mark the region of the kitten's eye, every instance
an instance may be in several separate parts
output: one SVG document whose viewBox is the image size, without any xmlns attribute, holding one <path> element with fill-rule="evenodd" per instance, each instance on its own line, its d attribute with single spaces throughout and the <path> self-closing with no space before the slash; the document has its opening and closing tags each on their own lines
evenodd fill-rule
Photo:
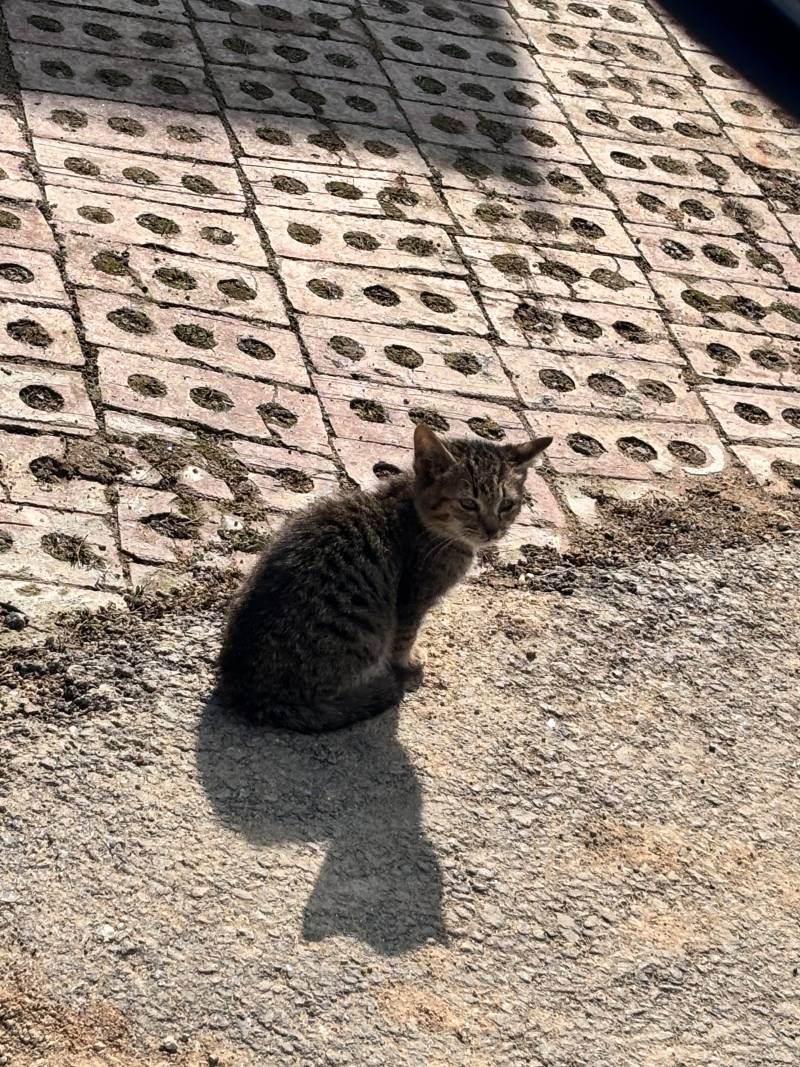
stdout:
<svg viewBox="0 0 800 1067">
<path fill-rule="evenodd" d="M 510 499 L 504 499 L 500 505 L 500 512 L 507 512 L 511 510 L 514 506 L 514 501 Z"/>
<path fill-rule="evenodd" d="M 459 503 L 462 508 L 467 511 L 476 511 L 478 507 L 477 502 L 472 498 L 460 498 Z"/>
</svg>

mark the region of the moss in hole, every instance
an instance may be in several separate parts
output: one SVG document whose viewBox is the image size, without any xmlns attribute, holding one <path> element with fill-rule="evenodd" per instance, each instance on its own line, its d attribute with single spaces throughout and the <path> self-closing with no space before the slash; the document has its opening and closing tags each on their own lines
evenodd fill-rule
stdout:
<svg viewBox="0 0 800 1067">
<path fill-rule="evenodd" d="M 124 177 L 138 185 L 147 186 L 158 184 L 160 180 L 159 176 L 152 171 L 146 168 L 138 166 L 125 167 L 122 172 Z"/>
<path fill-rule="evenodd" d="M 539 380 L 544 387 L 559 392 L 569 392 L 575 390 L 575 382 L 569 375 L 562 371 L 552 368 L 544 368 L 539 371 Z"/>
<path fill-rule="evenodd" d="M 102 273 L 112 276 L 126 276 L 129 272 L 129 254 L 127 251 L 121 252 L 115 252 L 107 250 L 103 250 L 95 254 L 92 258 L 91 262 L 93 267 Z"/>
<path fill-rule="evenodd" d="M 61 411 L 64 407 L 64 398 L 54 389 L 45 385 L 29 385 L 22 388 L 19 393 L 20 399 L 30 408 L 42 411 Z"/>
<path fill-rule="evenodd" d="M 305 224 L 291 222 L 287 227 L 287 233 L 291 238 L 299 243 L 310 245 L 314 245 L 320 243 L 322 239 L 321 232 L 314 227 Z"/>
<path fill-rule="evenodd" d="M 152 332 L 154 328 L 154 323 L 146 313 L 124 306 L 108 312 L 106 316 L 107 320 L 121 330 L 133 334 L 142 335 Z"/>
<path fill-rule="evenodd" d="M 212 226 L 203 226 L 200 231 L 201 238 L 210 243 L 219 246 L 228 246 L 233 244 L 235 239 L 231 232 L 220 227 Z"/>
<path fill-rule="evenodd" d="M 587 380 L 588 386 L 594 391 L 603 395 L 614 397 L 619 397 L 625 395 L 627 391 L 625 385 L 615 377 L 609 374 L 603 372 L 590 374 Z"/>
<path fill-rule="evenodd" d="M 572 313 L 563 313 L 562 320 L 564 324 L 570 331 L 578 336 L 590 339 L 595 339 L 601 336 L 603 332 L 602 327 L 592 319 L 583 316 L 579 316 Z"/>
<path fill-rule="evenodd" d="M 669 452 L 682 463 L 688 466 L 695 467 L 702 467 L 706 462 L 706 454 L 704 450 L 698 446 L 689 442 L 676 440 L 669 443 L 667 447 Z"/>
<path fill-rule="evenodd" d="M 258 407 L 258 412 L 268 429 L 272 425 L 276 425 L 282 428 L 290 428 L 297 424 L 297 416 L 291 411 L 285 407 L 275 402 L 263 404 Z"/>
<path fill-rule="evenodd" d="M 328 339 L 328 345 L 338 354 L 353 361 L 358 361 L 364 358 L 366 354 L 366 350 L 364 346 L 354 339 L 343 335 L 334 335 Z"/>
<path fill-rule="evenodd" d="M 451 369 L 465 376 L 472 376 L 480 372 L 482 368 L 481 362 L 474 353 L 465 351 L 451 353 L 447 352 L 443 354 L 443 362 Z"/>
<path fill-rule="evenodd" d="M 91 222 L 99 224 L 111 224 L 114 220 L 114 216 L 108 209 L 92 205 L 82 205 L 77 210 L 79 216 Z"/>
<path fill-rule="evenodd" d="M 612 324 L 612 328 L 622 337 L 631 343 L 638 344 L 645 344 L 651 340 L 650 334 L 643 328 L 640 325 L 623 320 L 618 320 Z"/>
<path fill-rule="evenodd" d="M 33 319 L 25 318 L 9 322 L 6 326 L 6 333 L 14 340 L 38 348 L 45 348 L 52 344 L 53 339 L 46 329 Z"/>
<path fill-rule="evenodd" d="M 139 395 L 149 397 L 164 397 L 167 393 L 167 388 L 165 384 L 154 377 L 144 374 L 131 374 L 127 380 L 127 384 L 133 391 Z"/>
<path fill-rule="evenodd" d="M 193 144 L 198 143 L 203 140 L 203 135 L 196 129 L 192 127 L 184 125 L 169 125 L 167 128 L 167 133 L 170 138 L 181 143 L 188 143 Z"/>
<path fill-rule="evenodd" d="M 358 417 L 364 421 L 374 423 L 386 423 L 390 421 L 385 408 L 380 402 L 366 398 L 354 398 L 349 402 L 349 407 Z"/>
<path fill-rule="evenodd" d="M 491 257 L 490 262 L 495 268 L 503 274 L 510 277 L 531 277 L 531 269 L 527 260 L 523 255 L 509 253 L 507 254 L 498 254 Z"/>
<path fill-rule="evenodd" d="M 82 538 L 76 535 L 54 532 L 42 536 L 40 542 L 42 548 L 53 558 L 71 565 L 92 568 L 100 567 L 105 568 L 105 560 Z"/>
<path fill-rule="evenodd" d="M 52 485 L 69 481 L 74 477 L 74 471 L 72 467 L 61 459 L 51 455 L 42 455 L 31 460 L 28 466 L 35 479 L 39 482 L 46 485 Z"/>
<path fill-rule="evenodd" d="M 219 190 L 215 183 L 209 179 L 200 175 L 184 175 L 181 179 L 181 184 L 190 191 L 198 195 L 212 195 L 217 194 Z"/>
<path fill-rule="evenodd" d="M 11 263 L 0 263 L 0 278 L 12 283 L 21 284 L 28 284 L 34 280 L 34 273 L 27 268 L 19 264 Z"/>
<path fill-rule="evenodd" d="M 447 432 L 450 427 L 448 420 L 434 409 L 425 408 L 420 406 L 416 406 L 409 409 L 407 413 L 410 420 L 415 424 L 423 424 L 435 431 L 442 432 Z"/>
<path fill-rule="evenodd" d="M 502 426 L 489 416 L 476 416 L 467 420 L 467 424 L 476 435 L 484 439 L 495 441 L 501 440 L 506 437 L 506 433 Z"/>
<path fill-rule="evenodd" d="M 366 251 L 374 251 L 381 247 L 381 242 L 371 234 L 360 231 L 349 231 L 343 235 L 343 240 L 348 246 L 357 250 Z"/>
<path fill-rule="evenodd" d="M 187 271 L 171 267 L 159 267 L 154 272 L 154 277 L 169 288 L 178 291 L 191 291 L 197 288 L 198 284 L 194 276 Z"/>
<path fill-rule="evenodd" d="M 626 457 L 642 463 L 651 462 L 657 458 L 657 453 L 655 449 L 646 442 L 633 436 L 620 438 L 617 442 L 617 447 Z"/>
<path fill-rule="evenodd" d="M 223 279 L 217 282 L 217 289 L 224 295 L 233 300 L 240 301 L 251 301 L 256 299 L 257 294 L 256 290 L 240 279 Z"/>
<path fill-rule="evenodd" d="M 626 278 L 619 272 L 610 270 L 606 268 L 597 268 L 590 273 L 591 280 L 605 287 L 614 291 L 621 291 L 635 284 Z"/>
<path fill-rule="evenodd" d="M 247 355 L 253 358 L 267 361 L 272 360 L 276 357 L 276 353 L 273 347 L 257 338 L 251 337 L 238 338 L 237 344 L 237 348 Z"/>
<path fill-rule="evenodd" d="M 713 263 L 730 268 L 734 268 L 738 266 L 739 260 L 737 256 L 728 249 L 712 243 L 707 243 L 702 246 L 702 250 L 705 256 Z"/>
<path fill-rule="evenodd" d="M 451 299 L 442 295 L 426 291 L 423 291 L 420 295 L 420 301 L 427 309 L 435 313 L 442 314 L 453 314 L 456 310 L 456 305 Z"/>
<path fill-rule="evenodd" d="M 146 131 L 145 126 L 137 120 L 123 116 L 113 116 L 107 119 L 108 126 L 116 132 L 127 136 L 136 137 L 141 137 L 145 135 Z"/>
<path fill-rule="evenodd" d="M 734 406 L 734 411 L 736 415 L 744 421 L 754 425 L 767 425 L 772 421 L 771 417 L 765 410 L 758 406 L 747 402 L 737 402 Z"/>
<path fill-rule="evenodd" d="M 192 401 L 198 406 L 210 411 L 221 412 L 231 410 L 234 406 L 232 399 L 225 392 L 202 386 L 204 387 L 195 387 L 191 389 L 189 394 Z"/>
<path fill-rule="evenodd" d="M 172 332 L 177 339 L 188 346 L 205 350 L 209 350 L 215 348 L 217 344 L 213 331 L 190 323 L 178 323 L 173 328 Z"/>
<path fill-rule="evenodd" d="M 306 286 L 313 294 L 322 299 L 329 300 L 337 300 L 342 298 L 344 294 L 342 288 L 336 284 L 327 280 L 314 278 L 307 281 Z"/>
<path fill-rule="evenodd" d="M 160 236 L 173 236 L 180 233 L 180 226 L 171 219 L 151 213 L 143 213 L 136 218 L 137 223 L 143 228 Z"/>
<path fill-rule="evenodd" d="M 539 266 L 539 273 L 545 276 L 553 278 L 569 286 L 573 286 L 582 279 L 580 272 L 567 264 L 545 259 Z"/>
<path fill-rule="evenodd" d="M 676 395 L 672 388 L 665 383 L 657 380 L 644 379 L 639 381 L 638 388 L 642 395 L 649 399 L 661 404 L 667 404 L 674 403 L 676 399 Z"/>
</svg>

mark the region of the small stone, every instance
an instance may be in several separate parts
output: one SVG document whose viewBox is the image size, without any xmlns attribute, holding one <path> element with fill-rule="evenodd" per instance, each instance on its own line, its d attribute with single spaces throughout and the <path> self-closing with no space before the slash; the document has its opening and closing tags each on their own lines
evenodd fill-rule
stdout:
<svg viewBox="0 0 800 1067">
<path fill-rule="evenodd" d="M 18 631 L 27 627 L 29 621 L 26 615 L 18 611 L 12 610 L 5 615 L 4 624 L 9 629 Z"/>
<path fill-rule="evenodd" d="M 160 1049 L 169 1054 L 175 1054 L 180 1050 L 177 1041 L 171 1037 L 167 1037 L 161 1042 Z"/>
</svg>

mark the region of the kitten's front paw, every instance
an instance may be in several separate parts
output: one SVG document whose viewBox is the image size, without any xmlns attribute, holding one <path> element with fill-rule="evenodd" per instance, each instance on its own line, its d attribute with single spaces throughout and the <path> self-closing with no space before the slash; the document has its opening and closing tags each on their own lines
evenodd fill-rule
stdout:
<svg viewBox="0 0 800 1067">
<path fill-rule="evenodd" d="M 424 677 L 424 657 L 415 654 L 409 661 L 395 664 L 395 669 L 402 682 L 403 687 L 406 692 L 412 692 L 419 688 L 423 683 Z"/>
</svg>

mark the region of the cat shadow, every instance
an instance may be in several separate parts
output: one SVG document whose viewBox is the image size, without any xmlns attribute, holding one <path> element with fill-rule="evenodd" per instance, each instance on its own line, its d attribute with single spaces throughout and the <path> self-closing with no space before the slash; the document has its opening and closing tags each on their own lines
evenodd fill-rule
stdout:
<svg viewBox="0 0 800 1067">
<path fill-rule="evenodd" d="M 327 855 L 303 914 L 303 938 L 313 942 L 337 935 L 350 935 L 386 955 L 402 954 L 432 940 L 447 941 L 442 912 L 442 879 L 434 850 L 421 825 L 421 789 L 415 772 L 396 736 L 398 709 L 358 726 L 322 735 L 306 735 L 254 726 L 234 719 L 213 696 L 205 705 L 199 724 L 196 752 L 199 777 L 220 822 L 242 834 L 252 845 L 268 847 L 289 843 L 328 842 Z"/>
</svg>

